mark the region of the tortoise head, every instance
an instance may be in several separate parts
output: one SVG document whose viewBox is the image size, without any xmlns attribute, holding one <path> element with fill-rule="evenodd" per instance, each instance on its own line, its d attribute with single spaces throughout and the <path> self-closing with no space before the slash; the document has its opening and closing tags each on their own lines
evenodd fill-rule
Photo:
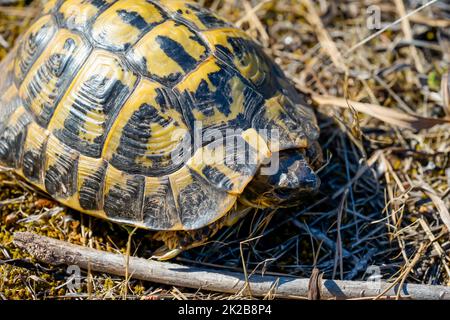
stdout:
<svg viewBox="0 0 450 320">
<path fill-rule="evenodd" d="M 276 171 L 268 170 L 267 165 L 261 167 L 253 180 L 249 184 L 240 198 L 241 202 L 252 207 L 263 208 L 268 208 L 289 207 L 297 205 L 306 197 L 317 192 L 320 185 L 320 180 L 315 171 L 319 167 L 322 162 L 322 156 L 319 148 L 312 148 L 311 150 L 293 149 L 280 151 L 272 156 L 271 167 L 275 167 Z M 275 160 L 276 166 L 272 165 Z"/>
</svg>

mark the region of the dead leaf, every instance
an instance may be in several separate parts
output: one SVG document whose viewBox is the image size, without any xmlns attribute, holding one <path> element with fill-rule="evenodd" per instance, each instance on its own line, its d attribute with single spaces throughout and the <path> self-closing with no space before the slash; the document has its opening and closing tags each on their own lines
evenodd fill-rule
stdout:
<svg viewBox="0 0 450 320">
<path fill-rule="evenodd" d="M 446 226 L 449 233 L 450 233 L 450 212 L 442 198 L 441 198 L 431 186 L 426 183 L 423 183 L 420 187 L 420 188 L 432 201 L 439 213 L 442 221 L 443 221 Z"/>
<path fill-rule="evenodd" d="M 446 119 L 428 118 L 402 112 L 389 108 L 374 104 L 358 102 L 332 96 L 322 96 L 313 94 L 312 98 L 314 102 L 320 105 L 333 105 L 342 108 L 352 108 L 359 112 L 366 114 L 389 124 L 400 127 L 415 130 L 428 129 L 437 125 L 450 124 L 450 119 L 444 118 Z"/>
<path fill-rule="evenodd" d="M 320 300 L 321 298 L 321 286 L 322 278 L 323 274 L 321 273 L 320 272 L 318 268 L 314 268 L 311 275 L 308 286 L 308 299 L 311 300 Z"/>
</svg>

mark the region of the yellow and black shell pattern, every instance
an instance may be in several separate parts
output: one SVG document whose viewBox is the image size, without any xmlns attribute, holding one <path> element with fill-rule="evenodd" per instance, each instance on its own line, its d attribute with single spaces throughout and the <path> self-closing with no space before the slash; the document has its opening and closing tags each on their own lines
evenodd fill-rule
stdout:
<svg viewBox="0 0 450 320">
<path fill-rule="evenodd" d="M 210 224 L 231 210 L 262 162 L 273 152 L 290 148 L 306 148 L 319 135 L 314 115 L 280 70 L 247 35 L 216 15 L 191 2 L 172 0 L 50 0 L 41 15 L 21 38 L 16 47 L 1 64 L 2 76 L 0 83 L 0 163 L 13 169 L 20 175 L 62 203 L 80 211 L 109 220 L 154 230 L 193 230 Z M 220 143 L 186 144 L 186 136 L 193 133 L 196 123 L 201 123 L 203 131 L 223 132 L 233 128 L 237 142 L 232 148 Z M 279 139 L 274 144 L 258 133 L 260 129 L 279 129 Z M 244 165 L 231 165 L 218 159 L 217 154 L 223 159 L 253 156 L 253 160 Z M 190 156 L 183 161 L 174 161 L 173 153 L 178 149 Z M 205 162 L 204 158 L 215 156 L 216 160 Z"/>
</svg>

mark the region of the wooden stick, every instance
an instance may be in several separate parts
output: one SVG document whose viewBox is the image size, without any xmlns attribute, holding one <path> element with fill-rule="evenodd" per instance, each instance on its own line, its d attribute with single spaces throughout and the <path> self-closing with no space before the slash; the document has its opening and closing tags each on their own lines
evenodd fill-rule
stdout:
<svg viewBox="0 0 450 320">
<path fill-rule="evenodd" d="M 235 294 L 242 290 L 246 284 L 244 274 L 211 269 L 191 267 L 165 262 L 160 262 L 133 257 L 129 258 L 128 269 L 126 265 L 127 258 L 123 255 L 110 253 L 76 245 L 27 232 L 17 232 L 14 236 L 14 244 L 18 247 L 25 250 L 42 262 L 52 265 L 76 265 L 83 269 L 121 276 L 125 276 L 127 269 L 131 278 L 169 285 Z M 264 297 L 270 290 L 275 291 L 275 297 L 281 298 L 304 297 L 308 296 L 309 279 L 299 279 L 287 277 L 252 275 L 249 279 L 249 285 L 254 296 Z M 375 297 L 390 286 L 386 282 L 336 281 L 319 279 L 320 298 L 329 299 L 343 299 L 367 297 Z M 450 287 L 406 284 L 401 287 L 401 296 L 416 299 L 425 299 L 429 300 L 442 299 L 450 300 Z M 384 298 L 395 298 L 399 287 L 391 289 L 385 294 Z"/>
</svg>

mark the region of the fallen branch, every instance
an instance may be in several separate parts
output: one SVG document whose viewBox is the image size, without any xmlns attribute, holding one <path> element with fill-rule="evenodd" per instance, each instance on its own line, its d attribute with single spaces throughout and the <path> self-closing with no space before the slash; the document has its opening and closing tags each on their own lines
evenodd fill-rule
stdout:
<svg viewBox="0 0 450 320">
<path fill-rule="evenodd" d="M 128 258 L 129 264 L 127 269 L 126 263 L 127 259 L 124 255 L 110 253 L 76 245 L 27 232 L 16 232 L 14 238 L 14 244 L 18 247 L 27 251 L 33 256 L 42 262 L 52 265 L 77 265 L 82 269 L 122 276 L 127 274 L 136 279 L 169 285 L 235 294 L 241 291 L 246 284 L 244 275 L 240 273 L 222 271 L 211 269 L 190 267 L 166 262 L 161 262 L 132 257 Z M 307 297 L 310 280 L 285 277 L 251 275 L 248 283 L 254 296 L 264 296 L 271 290 L 275 292 L 274 296 L 280 298 Z M 325 299 L 344 299 L 366 297 L 374 297 L 385 291 L 391 285 L 381 282 L 340 281 L 320 280 L 318 285 L 321 297 Z M 450 287 L 404 284 L 400 292 L 402 296 L 417 299 L 445 299 L 450 300 Z M 383 297 L 394 298 L 398 291 L 398 286 L 388 290 Z"/>
</svg>

